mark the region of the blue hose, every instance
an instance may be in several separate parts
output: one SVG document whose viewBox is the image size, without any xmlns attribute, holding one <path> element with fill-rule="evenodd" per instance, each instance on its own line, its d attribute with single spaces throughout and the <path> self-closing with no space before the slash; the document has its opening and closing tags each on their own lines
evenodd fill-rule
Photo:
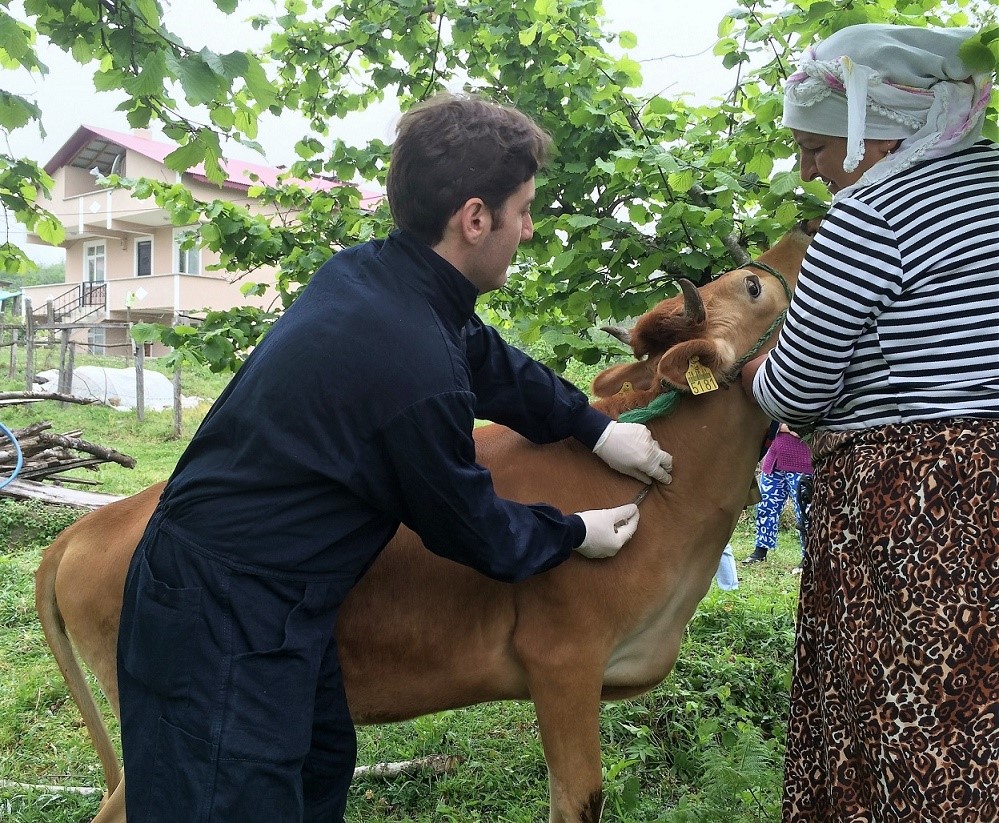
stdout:
<svg viewBox="0 0 999 823">
<path fill-rule="evenodd" d="M 16 457 L 16 461 L 14 469 L 10 477 L 0 480 L 0 490 L 13 482 L 23 467 L 23 454 L 19 444 L 12 431 L 0 422 L 0 430 L 9 440 L 13 446 Z"/>
</svg>

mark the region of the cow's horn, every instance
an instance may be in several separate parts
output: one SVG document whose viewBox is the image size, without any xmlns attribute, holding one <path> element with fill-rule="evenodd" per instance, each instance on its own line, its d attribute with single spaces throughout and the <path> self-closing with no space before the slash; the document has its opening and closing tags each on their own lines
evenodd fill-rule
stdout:
<svg viewBox="0 0 999 823">
<path fill-rule="evenodd" d="M 631 346 L 631 330 L 616 326 L 602 326 L 600 329 L 616 338 L 626 345 Z"/>
<path fill-rule="evenodd" d="M 704 322 L 705 318 L 705 311 L 703 301 L 697 288 L 692 282 L 684 278 L 679 278 L 678 282 L 684 297 L 684 317 L 692 324 L 700 324 Z"/>
</svg>

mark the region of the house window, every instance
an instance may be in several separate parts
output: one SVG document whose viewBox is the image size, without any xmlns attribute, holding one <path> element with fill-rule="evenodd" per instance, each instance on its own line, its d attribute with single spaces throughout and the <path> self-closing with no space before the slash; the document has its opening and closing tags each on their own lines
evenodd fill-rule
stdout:
<svg viewBox="0 0 999 823">
<path fill-rule="evenodd" d="M 197 245 L 197 231 L 192 229 L 187 229 L 174 232 L 174 249 L 175 271 L 180 273 L 193 274 L 200 274 L 200 250 Z"/>
<path fill-rule="evenodd" d="M 135 249 L 135 263 L 136 277 L 148 276 L 152 274 L 152 239 L 136 240 Z"/>
<path fill-rule="evenodd" d="M 88 328 L 88 353 L 101 355 L 105 354 L 106 339 L 105 334 L 105 328 L 98 326 Z"/>
<path fill-rule="evenodd" d="M 87 244 L 84 249 L 84 278 L 86 282 L 104 282 L 106 278 L 106 251 L 104 242 L 97 242 Z"/>
</svg>

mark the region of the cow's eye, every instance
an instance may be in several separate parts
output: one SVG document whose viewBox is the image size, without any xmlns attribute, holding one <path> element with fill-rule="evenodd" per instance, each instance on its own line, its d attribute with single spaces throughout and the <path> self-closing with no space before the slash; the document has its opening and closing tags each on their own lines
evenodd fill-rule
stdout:
<svg viewBox="0 0 999 823">
<path fill-rule="evenodd" d="M 745 282 L 748 294 L 753 299 L 760 297 L 762 290 L 761 282 L 758 276 L 754 275 L 750 275 L 745 278 Z"/>
</svg>

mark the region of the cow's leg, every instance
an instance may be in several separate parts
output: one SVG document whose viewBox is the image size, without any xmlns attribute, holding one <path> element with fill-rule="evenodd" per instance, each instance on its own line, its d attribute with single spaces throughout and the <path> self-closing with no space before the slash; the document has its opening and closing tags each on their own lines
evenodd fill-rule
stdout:
<svg viewBox="0 0 999 823">
<path fill-rule="evenodd" d="M 599 677 L 588 677 L 577 670 L 566 670 L 553 675 L 552 670 L 545 670 L 544 677 L 532 678 L 530 683 L 531 695 L 535 704 L 543 747 L 548 766 L 551 804 L 550 823 L 599 823 L 602 804 L 602 780 L 599 731 L 599 712 L 601 685 Z"/>
</svg>

